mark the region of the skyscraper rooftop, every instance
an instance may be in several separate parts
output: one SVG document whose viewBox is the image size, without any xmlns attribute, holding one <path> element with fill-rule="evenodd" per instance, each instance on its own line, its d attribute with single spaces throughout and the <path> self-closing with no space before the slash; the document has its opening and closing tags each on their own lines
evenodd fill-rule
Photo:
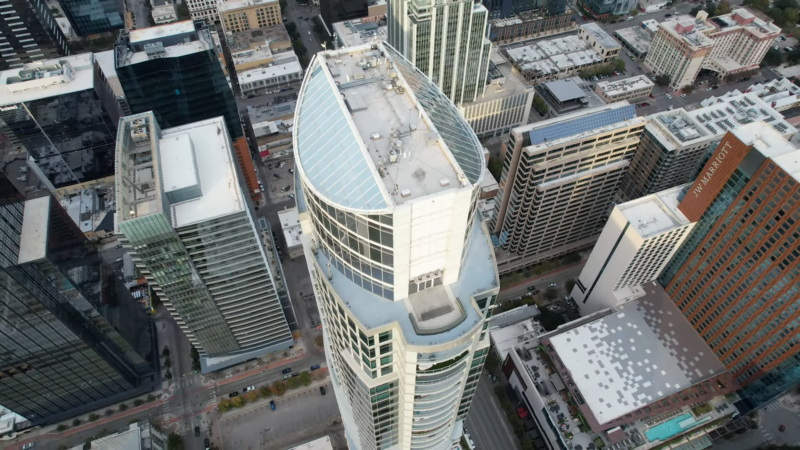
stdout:
<svg viewBox="0 0 800 450">
<path fill-rule="evenodd" d="M 11 69 L 0 72 L 0 106 L 8 105 L 61 95 L 90 89 L 94 86 L 93 53 L 84 53 L 78 55 L 61 57 L 56 59 L 29 63 L 20 68 Z"/>
</svg>

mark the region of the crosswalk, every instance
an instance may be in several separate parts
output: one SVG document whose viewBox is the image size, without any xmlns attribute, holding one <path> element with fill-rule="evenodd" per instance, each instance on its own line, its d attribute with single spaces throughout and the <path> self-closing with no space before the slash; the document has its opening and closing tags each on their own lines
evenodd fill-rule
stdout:
<svg viewBox="0 0 800 450">
<path fill-rule="evenodd" d="M 784 408 L 780 403 L 779 401 L 773 401 L 773 402 L 769 404 L 764 407 L 764 410 L 770 412 L 779 410 Z"/>
<path fill-rule="evenodd" d="M 764 442 L 769 443 L 767 444 L 772 444 L 776 443 L 774 437 L 770 431 L 763 427 L 759 427 L 759 431 L 760 431 L 763 437 Z"/>
</svg>

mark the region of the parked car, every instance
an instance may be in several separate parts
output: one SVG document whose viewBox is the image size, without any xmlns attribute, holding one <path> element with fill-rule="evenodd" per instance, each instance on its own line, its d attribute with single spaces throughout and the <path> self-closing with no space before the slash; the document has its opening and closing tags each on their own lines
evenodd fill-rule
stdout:
<svg viewBox="0 0 800 450">
<path fill-rule="evenodd" d="M 529 286 L 528 289 L 528 291 L 532 291 L 531 292 L 536 290 L 536 287 L 534 286 Z"/>
<path fill-rule="evenodd" d="M 268 164 L 268 169 L 271 170 L 272 168 L 272 164 Z"/>
<path fill-rule="evenodd" d="M 290 375 L 287 374 L 282 376 L 281 380 L 284 381 L 290 378 Z"/>
<path fill-rule="evenodd" d="M 318 364 L 314 365 L 313 364 L 310 368 L 311 371 L 316 370 L 320 368 L 320 365 Z"/>
<path fill-rule="evenodd" d="M 783 432 L 785 431 L 785 427 L 782 423 L 779 428 L 779 432 Z"/>
<path fill-rule="evenodd" d="M 294 174 L 294 170 L 295 169 L 291 168 L 287 170 L 289 171 L 288 172 L 292 174 Z"/>
<path fill-rule="evenodd" d="M 290 368 L 285 368 L 287 369 L 283 369 L 282 372 L 284 374 L 291 373 L 292 371 L 292 369 Z"/>
<path fill-rule="evenodd" d="M 276 174 L 273 175 L 277 178 L 281 178 L 281 176 L 280 175 L 276 173 Z"/>
<path fill-rule="evenodd" d="M 210 442 L 208 437 L 205 437 L 204 440 L 204 446 L 207 448 L 211 447 L 210 446 Z"/>
<path fill-rule="evenodd" d="M 668 99 L 672 99 L 672 96 L 669 94 L 665 94 L 665 97 Z"/>
<path fill-rule="evenodd" d="M 557 284 L 555 283 L 552 283 L 548 284 L 548 287 L 557 287 Z"/>
<path fill-rule="evenodd" d="M 322 386 L 320 386 L 320 391 L 321 395 L 325 395 L 326 393 L 325 388 Z"/>
<path fill-rule="evenodd" d="M 296 372 L 291 374 L 292 377 L 296 377 L 300 375 L 301 374 Z"/>
<path fill-rule="evenodd" d="M 294 194 L 290 194 L 287 196 L 291 199 L 293 199 L 295 197 Z"/>
<path fill-rule="evenodd" d="M 687 96 L 687 94 L 683 93 L 685 94 L 681 94 L 680 97 L 681 98 L 683 98 Z"/>
<path fill-rule="evenodd" d="M 253 391 L 256 389 L 255 386 L 251 386 L 243 388 L 242 392 L 244 393 L 248 392 Z"/>
<path fill-rule="evenodd" d="M 239 392 L 237 391 L 235 391 L 229 394 L 229 398 L 233 398 L 239 395 Z"/>
<path fill-rule="evenodd" d="M 712 89 L 714 89 L 714 90 L 719 88 L 719 87 L 718 85 L 714 85 L 713 87 L 712 85 Z"/>
<path fill-rule="evenodd" d="M 274 401 L 272 399 L 270 402 L 270 407 L 272 411 L 275 411 L 276 410 L 276 406 Z"/>
<path fill-rule="evenodd" d="M 33 441 L 22 446 L 22 450 L 25 450 L 33 448 L 35 445 L 35 443 Z"/>
<path fill-rule="evenodd" d="M 669 14 L 665 14 L 665 19 L 666 17 L 670 17 L 673 15 L 671 14 L 667 13 Z"/>
<path fill-rule="evenodd" d="M 200 435 L 200 428 L 199 426 L 195 426 L 194 431 L 194 433 L 196 437 Z"/>
</svg>

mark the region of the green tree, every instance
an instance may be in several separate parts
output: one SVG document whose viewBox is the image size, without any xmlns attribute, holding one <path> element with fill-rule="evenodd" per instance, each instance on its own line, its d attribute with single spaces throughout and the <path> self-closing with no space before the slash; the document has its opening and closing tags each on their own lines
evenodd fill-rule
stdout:
<svg viewBox="0 0 800 450">
<path fill-rule="evenodd" d="M 638 8 L 636 7 L 635 7 L 630 11 L 631 16 L 635 17 L 638 16 L 639 12 Z"/>
<path fill-rule="evenodd" d="M 542 116 L 546 115 L 548 111 L 548 107 L 546 103 L 543 99 L 542 97 L 537 95 L 534 99 L 533 102 L 533 106 L 536 111 Z"/>
<path fill-rule="evenodd" d="M 704 7 L 700 5 L 696 6 L 690 10 L 689 15 L 696 17 L 697 13 L 705 9 L 704 8 Z"/>
<path fill-rule="evenodd" d="M 307 50 L 305 46 L 302 42 L 301 40 L 296 40 L 292 42 L 293 49 L 294 47 L 295 53 L 299 56 L 304 56 L 307 52 Z"/>
<path fill-rule="evenodd" d="M 800 60 L 800 49 L 796 50 L 794 50 L 789 53 L 787 57 L 787 62 L 791 65 L 797 64 Z"/>
<path fill-rule="evenodd" d="M 621 59 L 615 59 L 612 64 L 615 71 L 621 71 L 619 72 L 625 71 L 626 67 L 625 61 Z"/>
<path fill-rule="evenodd" d="M 232 399 L 231 400 L 231 405 L 236 408 L 241 408 L 245 403 L 244 399 L 240 396 L 237 396 Z"/>
<path fill-rule="evenodd" d="M 281 11 L 285 11 L 287 7 L 287 0 L 279 0 L 279 4 Z"/>
<path fill-rule="evenodd" d="M 528 439 L 524 439 L 520 440 L 520 445 L 522 450 L 535 450 L 535 447 L 532 441 Z"/>
<path fill-rule="evenodd" d="M 721 0 L 715 10 L 715 15 L 722 15 L 730 13 L 732 10 L 730 2 L 727 0 Z"/>
<path fill-rule="evenodd" d="M 105 416 L 111 416 L 113 415 L 115 411 L 112 409 L 107 409 L 105 412 Z"/>
<path fill-rule="evenodd" d="M 287 22 L 285 25 L 285 27 L 287 31 L 288 34 L 293 35 L 296 31 L 297 27 L 295 23 L 291 22 Z"/>
<path fill-rule="evenodd" d="M 773 3 L 773 7 L 786 10 L 784 9 L 792 8 L 796 9 L 800 8 L 800 5 L 797 0 L 775 0 Z"/>
<path fill-rule="evenodd" d="M 681 89 L 683 93 L 688 94 L 689 94 L 694 91 L 692 90 L 694 89 L 692 85 L 686 85 Z"/>
<path fill-rule="evenodd" d="M 93 413 L 91 413 L 90 415 L 89 413 L 88 420 L 91 422 L 93 422 L 99 419 L 99 417 L 97 414 Z"/>
<path fill-rule="evenodd" d="M 490 350 L 487 356 L 485 363 L 485 368 L 490 372 L 495 372 L 499 366 L 499 359 L 494 351 Z"/>
<path fill-rule="evenodd" d="M 135 399 L 133 402 L 134 407 L 137 407 L 142 405 L 143 403 L 144 405 L 144 401 L 140 399 Z"/>
<path fill-rule="evenodd" d="M 128 405 L 125 403 L 123 403 L 119 405 L 119 409 L 120 411 L 124 411 L 128 409 Z"/>
<path fill-rule="evenodd" d="M 766 54 L 761 66 L 776 67 L 783 63 L 783 57 L 779 50 L 775 50 L 772 46 Z"/>
<path fill-rule="evenodd" d="M 311 384 L 312 378 L 310 373 L 306 371 L 302 372 L 301 372 L 298 378 L 301 384 L 305 386 L 307 386 Z"/>
<path fill-rule="evenodd" d="M 76 418 L 72 420 L 72 426 L 77 427 L 77 426 L 81 425 L 82 421 L 80 419 Z"/>
<path fill-rule="evenodd" d="M 548 287 L 544 292 L 543 294 L 545 299 L 550 300 L 555 300 L 558 296 L 558 292 L 555 288 L 551 287 Z"/>
<path fill-rule="evenodd" d="M 763 12 L 768 10 L 769 6 L 769 0 L 744 0 L 743 5 L 747 5 L 753 7 L 753 8 Z"/>
<path fill-rule="evenodd" d="M 218 404 L 217 408 L 220 412 L 224 412 L 229 411 L 232 407 L 231 402 L 227 399 L 222 399 Z"/>
<path fill-rule="evenodd" d="M 800 11 L 796 8 L 786 8 L 788 9 L 784 9 L 784 13 L 786 21 L 786 24 L 795 24 L 797 23 L 799 18 L 800 18 Z"/>
<path fill-rule="evenodd" d="M 65 430 L 69 427 L 67 425 L 63 424 L 59 424 L 56 429 L 56 430 L 60 432 Z"/>
<path fill-rule="evenodd" d="M 166 346 L 165 345 L 162 351 L 162 356 L 166 358 L 170 356 L 170 351 L 168 347 Z"/>
<path fill-rule="evenodd" d="M 169 380 L 172 379 L 173 376 L 171 372 L 167 371 L 164 376 L 165 378 L 165 379 Z"/>
<path fill-rule="evenodd" d="M 176 5 L 177 14 L 179 22 L 180 21 L 184 20 L 188 20 L 192 17 L 189 11 L 188 6 L 186 2 L 183 2 Z"/>
<path fill-rule="evenodd" d="M 199 352 L 193 347 L 192 346 L 190 352 L 192 360 L 199 360 Z"/>
<path fill-rule="evenodd" d="M 283 396 L 286 391 L 286 386 L 283 382 L 279 381 L 277 381 L 273 383 L 272 389 L 273 393 L 278 396 Z"/>
<path fill-rule="evenodd" d="M 546 309 L 540 311 L 539 321 L 543 327 L 547 331 L 553 331 L 559 326 L 565 323 L 565 321 L 561 314 L 555 313 Z"/>
<path fill-rule="evenodd" d="M 287 388 L 290 389 L 295 389 L 299 387 L 300 387 L 300 382 L 299 377 L 290 377 L 287 381 Z"/>
<path fill-rule="evenodd" d="M 199 361 L 200 360 L 193 360 L 192 363 L 192 370 L 195 371 L 200 371 L 201 369 L 201 365 Z"/>
<path fill-rule="evenodd" d="M 150 394 L 148 394 L 146 398 L 147 402 L 151 402 L 156 400 L 156 397 L 154 395 Z"/>
<path fill-rule="evenodd" d="M 272 396 L 272 391 L 270 387 L 266 385 L 259 387 L 259 392 L 261 397 L 263 398 L 267 398 Z"/>
<path fill-rule="evenodd" d="M 502 174 L 503 166 L 503 162 L 498 158 L 492 157 L 490 156 L 488 164 L 488 169 L 496 181 L 500 180 Z"/>
<path fill-rule="evenodd" d="M 169 358 L 167 358 L 164 363 L 164 367 L 168 369 L 171 367 L 171 362 Z"/>
<path fill-rule="evenodd" d="M 255 402 L 259 399 L 259 395 L 258 391 L 251 391 L 244 394 L 245 400 L 249 403 Z"/>
<path fill-rule="evenodd" d="M 710 16 L 714 16 L 717 6 L 717 4 L 710 1 L 706 3 L 705 10 Z"/>
<path fill-rule="evenodd" d="M 168 436 L 167 445 L 167 450 L 183 450 L 184 447 L 181 435 L 173 432 Z"/>
<path fill-rule="evenodd" d="M 567 279 L 564 284 L 565 290 L 567 293 L 567 294 L 571 293 L 571 292 L 573 288 L 576 283 L 576 280 L 574 279 Z"/>
<path fill-rule="evenodd" d="M 662 87 L 667 86 L 669 85 L 671 80 L 669 75 L 663 74 L 655 77 L 655 80 L 654 80 L 656 84 Z"/>
</svg>

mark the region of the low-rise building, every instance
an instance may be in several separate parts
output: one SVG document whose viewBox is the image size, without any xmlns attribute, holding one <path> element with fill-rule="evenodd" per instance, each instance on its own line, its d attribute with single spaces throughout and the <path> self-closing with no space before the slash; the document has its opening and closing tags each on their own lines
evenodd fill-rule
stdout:
<svg viewBox="0 0 800 450">
<path fill-rule="evenodd" d="M 290 450 L 334 450 L 330 440 L 330 436 L 325 436 L 289 449 Z M 318 5 L 318 0 L 316 0 Z"/>
<path fill-rule="evenodd" d="M 539 37 L 566 32 L 577 28 L 578 26 L 574 19 L 576 12 L 567 6 L 564 14 L 550 15 L 541 10 L 520 11 L 508 17 L 491 20 L 491 29 L 489 35 L 490 40 L 498 44 L 507 43 L 528 39 L 532 37 Z"/>
<path fill-rule="evenodd" d="M 149 422 L 144 421 L 142 422 L 135 422 L 128 425 L 128 429 L 97 439 L 91 441 L 90 450 L 122 449 L 127 450 L 167 450 L 167 436 L 155 427 L 151 426 Z"/>
<path fill-rule="evenodd" d="M 778 80 L 774 80 L 764 83 L 758 83 L 750 87 L 746 92 L 755 93 L 758 97 L 777 111 L 783 111 L 795 108 L 800 107 L 800 87 L 784 77 L 783 79 Z"/>
<path fill-rule="evenodd" d="M 177 13 L 175 4 L 170 0 L 151 0 L 151 4 L 152 8 L 151 13 L 153 19 L 156 25 L 160 25 L 177 21 Z"/>
<path fill-rule="evenodd" d="M 203 20 L 206 24 L 211 25 L 219 20 L 217 5 L 214 0 L 186 0 L 186 3 L 190 12 L 191 18 L 193 20 Z"/>
<path fill-rule="evenodd" d="M 595 91 L 602 99 L 608 103 L 624 100 L 629 100 L 645 98 L 650 95 L 655 84 L 643 74 L 638 76 L 612 81 L 605 81 L 596 83 Z"/>
<path fill-rule="evenodd" d="M 642 21 L 636 26 L 618 29 L 614 33 L 617 39 L 629 55 L 638 58 L 645 58 L 650 49 L 653 39 L 659 24 L 657 20 L 652 19 Z"/>
<path fill-rule="evenodd" d="M 299 219 L 299 215 L 297 207 L 287 208 L 278 212 L 278 216 L 283 233 L 286 249 L 291 259 L 294 259 L 303 256 L 303 251 L 301 239 L 302 231 Z"/>
<path fill-rule="evenodd" d="M 217 7 L 219 15 L 219 20 L 225 31 L 234 33 L 248 30 L 267 27 L 282 24 L 282 19 L 280 6 L 278 0 L 218 0 Z"/>
<path fill-rule="evenodd" d="M 528 85 L 525 81 L 513 68 L 509 62 L 498 53 L 496 48 L 492 53 L 489 65 L 488 80 L 489 84 L 483 92 L 475 101 L 458 105 L 459 111 L 470 125 L 478 137 L 496 136 L 509 132 L 513 127 L 527 124 L 535 92 L 533 86 Z"/>
<path fill-rule="evenodd" d="M 386 39 L 387 27 L 385 21 L 366 21 L 362 19 L 338 22 L 333 24 L 334 31 L 339 47 L 352 47 L 371 42 Z"/>
<path fill-rule="evenodd" d="M 237 73 L 238 84 L 243 95 L 252 95 L 271 87 L 276 86 L 286 86 L 289 82 L 293 82 L 301 80 L 303 76 L 303 70 L 299 61 L 294 52 L 285 52 L 281 54 L 282 59 L 273 61 L 269 66 L 256 68 L 248 70 L 241 71 Z"/>
<path fill-rule="evenodd" d="M 580 26 L 578 37 L 585 41 L 602 56 L 604 64 L 619 58 L 621 45 L 595 22 L 591 22 Z"/>
<path fill-rule="evenodd" d="M 587 93 L 571 78 L 566 80 L 559 80 L 553 81 L 536 86 L 536 89 L 539 94 L 548 104 L 552 110 L 559 114 L 569 112 L 573 112 L 588 106 Z"/>
<path fill-rule="evenodd" d="M 649 13 L 658 11 L 666 8 L 669 2 L 666 0 L 638 0 L 638 8 L 640 12 L 645 13 Z"/>
<path fill-rule="evenodd" d="M 542 435 L 556 448 L 604 448 L 651 449 L 669 443 L 685 442 L 685 448 L 705 448 L 711 445 L 704 428 L 734 413 L 733 402 L 739 399 L 734 392 L 739 386 L 725 367 L 659 286 L 651 283 L 641 287 L 642 294 L 640 298 L 566 324 L 551 332 L 538 335 L 530 332 L 520 334 L 518 343 L 508 350 L 501 367 L 511 387 L 528 413 L 523 421 L 531 420 Z"/>
<path fill-rule="evenodd" d="M 513 65 L 530 84 L 539 84 L 549 81 L 566 78 L 576 75 L 581 70 L 604 63 L 604 56 L 576 34 L 564 37 L 539 41 L 525 46 L 503 50 Z"/>
</svg>

